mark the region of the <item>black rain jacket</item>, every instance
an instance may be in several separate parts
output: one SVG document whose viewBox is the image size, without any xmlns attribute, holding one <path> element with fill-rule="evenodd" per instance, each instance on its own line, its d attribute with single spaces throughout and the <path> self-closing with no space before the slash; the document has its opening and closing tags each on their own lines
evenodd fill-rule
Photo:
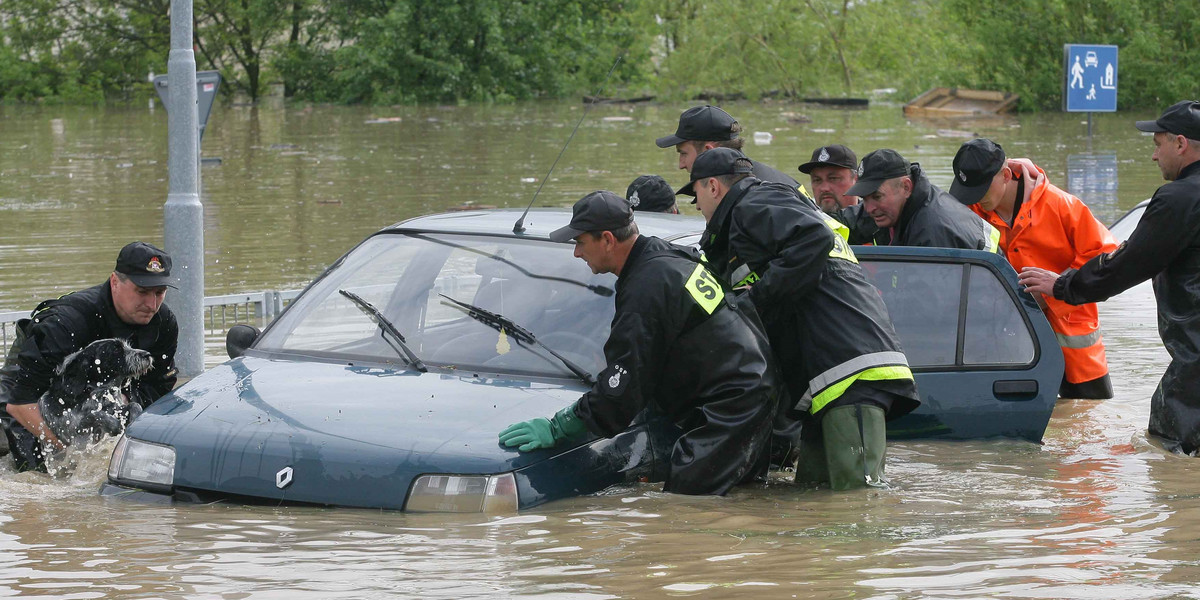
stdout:
<svg viewBox="0 0 1200 600">
<path fill-rule="evenodd" d="M 178 337 L 178 324 L 165 303 L 148 324 L 141 326 L 129 325 L 120 320 L 113 305 L 110 284 L 106 283 L 40 303 L 29 319 L 18 322 L 24 333 L 22 344 L 16 356 L 16 368 L 9 364 L 0 375 L 0 403 L 25 404 L 36 403 L 49 387 L 54 371 L 66 357 L 94 341 L 109 338 L 126 339 L 132 347 L 150 352 L 153 362 L 152 369 L 140 378 L 131 381 L 129 400 L 145 407 L 172 390 L 176 382 L 175 356 Z"/>
<path fill-rule="evenodd" d="M 1183 168 L 1177 179 L 1157 189 L 1134 232 L 1115 251 L 1095 257 L 1077 270 L 1068 270 L 1055 283 L 1053 296 L 1074 305 L 1103 301 L 1151 277 L 1157 304 L 1159 334 L 1172 359 L 1151 399 L 1149 432 L 1170 441 L 1175 448 L 1191 454 L 1200 449 L 1200 161 Z"/>
<path fill-rule="evenodd" d="M 575 411 L 592 433 L 609 438 L 626 429 L 645 407 L 671 418 L 685 431 L 673 447 L 665 491 L 688 494 L 725 494 L 731 487 L 751 475 L 769 441 L 772 420 L 782 388 L 768 342 L 752 310 L 744 310 L 728 298 L 710 271 L 693 255 L 656 237 L 639 236 L 617 280 L 614 318 L 604 350 L 607 362 L 595 385 L 577 402 Z"/>
<path fill-rule="evenodd" d="M 985 250 L 998 252 L 999 234 L 993 227 L 949 194 L 931 183 L 917 162 L 910 165 L 910 177 L 913 183 L 913 189 L 900 214 L 890 245 L 955 248 Z"/>
<path fill-rule="evenodd" d="M 734 184 L 721 201 L 707 227 L 701 245 L 709 261 L 724 283 L 733 289 L 751 284 L 748 294 L 762 318 L 793 399 L 814 415 L 841 398 L 852 383 L 892 392 L 896 400 L 887 410 L 889 419 L 904 415 L 919 405 L 920 398 L 885 305 L 877 289 L 866 279 L 851 249 L 842 238 L 835 234 L 819 209 L 800 200 L 794 189 L 748 177 Z"/>
</svg>

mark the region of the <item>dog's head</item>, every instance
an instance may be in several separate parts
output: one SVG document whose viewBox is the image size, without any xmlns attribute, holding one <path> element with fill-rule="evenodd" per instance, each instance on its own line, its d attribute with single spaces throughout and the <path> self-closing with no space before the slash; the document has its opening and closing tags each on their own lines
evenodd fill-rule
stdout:
<svg viewBox="0 0 1200 600">
<path fill-rule="evenodd" d="M 149 371 L 152 366 L 152 358 L 148 352 L 133 348 L 125 341 L 117 338 L 110 338 L 95 341 L 78 351 L 66 357 L 61 365 L 55 371 L 56 377 L 51 386 L 59 388 L 60 395 L 81 400 L 95 390 L 122 386 L 130 379 L 139 377 Z M 73 403 L 65 401 L 68 406 Z"/>
</svg>

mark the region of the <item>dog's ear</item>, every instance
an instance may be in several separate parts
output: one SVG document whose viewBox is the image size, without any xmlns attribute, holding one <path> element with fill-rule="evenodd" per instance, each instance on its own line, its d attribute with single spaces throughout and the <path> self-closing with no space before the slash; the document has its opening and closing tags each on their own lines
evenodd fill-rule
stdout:
<svg viewBox="0 0 1200 600">
<path fill-rule="evenodd" d="M 88 371 L 88 361 L 86 355 L 86 348 L 67 356 L 60 365 L 56 368 L 55 373 L 60 380 L 63 391 L 73 396 L 82 395 L 87 390 Z"/>
</svg>

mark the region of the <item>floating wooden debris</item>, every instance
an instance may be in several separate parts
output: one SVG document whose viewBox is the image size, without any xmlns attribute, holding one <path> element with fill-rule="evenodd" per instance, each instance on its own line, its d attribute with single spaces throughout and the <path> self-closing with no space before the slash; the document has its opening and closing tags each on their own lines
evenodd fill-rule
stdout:
<svg viewBox="0 0 1200 600">
<path fill-rule="evenodd" d="M 915 117 L 967 117 L 1005 113 L 1014 107 L 1019 98 L 1017 94 L 995 91 L 939 87 L 928 90 L 904 106 L 903 111 L 906 116 Z"/>
<path fill-rule="evenodd" d="M 583 102 L 586 104 L 617 104 L 636 103 L 649 102 L 655 100 L 656 96 L 644 96 L 625 98 L 618 98 L 594 96 L 583 96 Z"/>
</svg>

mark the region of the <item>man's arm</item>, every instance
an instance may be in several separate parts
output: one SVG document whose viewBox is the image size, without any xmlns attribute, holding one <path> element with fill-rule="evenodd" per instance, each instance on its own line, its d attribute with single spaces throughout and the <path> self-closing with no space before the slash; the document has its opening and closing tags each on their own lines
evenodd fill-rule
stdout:
<svg viewBox="0 0 1200 600">
<path fill-rule="evenodd" d="M 42 441 L 46 445 L 56 450 L 60 450 L 66 447 L 58 439 L 44 422 L 38 404 L 10 404 L 5 405 L 7 412 L 27 430 Z"/>
<path fill-rule="evenodd" d="M 661 373 L 665 356 L 663 326 L 659 315 L 665 307 L 646 307 L 643 309 L 623 310 L 615 317 L 604 351 L 607 364 L 590 391 L 585 393 L 575 405 L 575 413 L 594 434 L 610 438 L 627 428 L 638 413 L 642 411 L 653 394 L 654 374 Z"/>
<path fill-rule="evenodd" d="M 18 369 L 12 379 L 9 404 L 36 404 L 49 387 L 55 370 L 68 355 L 79 350 L 91 340 L 86 322 L 74 310 L 64 307 L 56 307 L 38 315 L 28 326 L 25 339 L 17 357 Z"/>
<path fill-rule="evenodd" d="M 1163 270 L 1185 249 L 1192 244 L 1200 225 L 1195 214 L 1195 201 L 1168 193 L 1161 196 L 1156 192 L 1156 197 L 1151 201 L 1138 225 L 1127 241 L 1111 253 L 1100 255 L 1090 260 L 1077 270 L 1068 270 L 1054 285 L 1053 296 L 1071 304 L 1080 304 L 1103 301 L 1152 277 Z"/>
</svg>

